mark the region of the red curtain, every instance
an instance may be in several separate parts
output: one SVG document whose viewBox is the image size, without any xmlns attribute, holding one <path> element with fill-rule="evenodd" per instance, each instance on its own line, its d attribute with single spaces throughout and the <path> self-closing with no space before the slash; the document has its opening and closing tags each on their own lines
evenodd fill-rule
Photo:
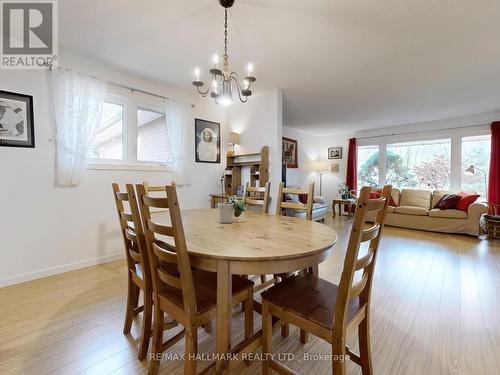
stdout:
<svg viewBox="0 0 500 375">
<path fill-rule="evenodd" d="M 491 149 L 489 171 L 488 196 L 488 202 L 496 204 L 500 204 L 500 121 L 491 123 Z"/>
<path fill-rule="evenodd" d="M 349 141 L 348 151 L 347 168 L 346 179 L 346 183 L 351 190 L 357 190 L 357 145 L 356 138 L 350 138 Z"/>
</svg>

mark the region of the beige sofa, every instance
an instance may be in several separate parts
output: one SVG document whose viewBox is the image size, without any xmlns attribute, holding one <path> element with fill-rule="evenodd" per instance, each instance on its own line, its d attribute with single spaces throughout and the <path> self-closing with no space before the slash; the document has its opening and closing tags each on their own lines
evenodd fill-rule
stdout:
<svg viewBox="0 0 500 375">
<path fill-rule="evenodd" d="M 480 235 L 480 218 L 487 210 L 486 205 L 479 203 L 474 203 L 469 206 L 467 213 L 463 211 L 454 209 L 441 210 L 433 208 L 440 199 L 446 194 L 451 193 L 446 191 L 435 191 L 403 189 L 404 190 L 392 189 L 392 196 L 397 206 L 389 206 L 385 223 L 387 225 L 406 228 L 438 232 L 466 234 L 476 236 Z M 373 220 L 373 216 L 369 219 Z"/>
</svg>

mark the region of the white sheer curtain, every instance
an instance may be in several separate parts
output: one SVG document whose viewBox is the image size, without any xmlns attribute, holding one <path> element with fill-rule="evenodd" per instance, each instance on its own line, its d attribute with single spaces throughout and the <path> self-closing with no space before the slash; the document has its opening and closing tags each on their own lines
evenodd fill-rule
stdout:
<svg viewBox="0 0 500 375">
<path fill-rule="evenodd" d="M 190 106 L 171 99 L 166 99 L 165 104 L 166 124 L 167 128 L 168 140 L 170 144 L 170 148 L 172 153 L 172 158 L 170 163 L 173 173 L 173 181 L 180 186 L 189 184 L 189 178 L 187 168 L 187 161 L 186 132 L 189 126 L 193 124 L 193 114 Z"/>
<path fill-rule="evenodd" d="M 75 186 L 79 185 L 89 149 L 93 142 L 98 128 L 107 86 L 106 82 L 74 71 L 59 68 L 52 72 L 52 80 L 54 111 L 56 120 L 57 164 L 57 177 L 59 186 Z"/>
</svg>

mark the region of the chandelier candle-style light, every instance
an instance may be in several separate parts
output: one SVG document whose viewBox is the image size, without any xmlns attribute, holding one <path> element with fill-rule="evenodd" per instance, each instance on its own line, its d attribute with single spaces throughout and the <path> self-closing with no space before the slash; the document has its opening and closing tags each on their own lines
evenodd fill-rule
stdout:
<svg viewBox="0 0 500 375">
<path fill-rule="evenodd" d="M 230 72 L 227 52 L 228 36 L 228 18 L 227 14 L 228 10 L 233 4 L 235 0 L 219 0 L 220 5 L 224 8 L 225 13 L 224 36 L 224 49 L 222 70 L 219 67 L 219 59 L 218 55 L 214 55 L 213 60 L 213 66 L 209 71 L 211 78 L 211 83 L 204 89 L 201 88 L 206 84 L 200 80 L 200 68 L 195 68 L 195 80 L 193 84 L 196 88 L 199 94 L 205 97 L 210 93 L 210 97 L 214 99 L 215 103 L 223 105 L 228 105 L 233 103 L 233 91 L 237 91 L 239 99 L 242 103 L 246 103 L 249 96 L 252 96 L 251 84 L 257 80 L 253 75 L 253 66 L 250 62 L 247 67 L 247 74 L 240 85 L 239 78 L 237 72 Z"/>
</svg>

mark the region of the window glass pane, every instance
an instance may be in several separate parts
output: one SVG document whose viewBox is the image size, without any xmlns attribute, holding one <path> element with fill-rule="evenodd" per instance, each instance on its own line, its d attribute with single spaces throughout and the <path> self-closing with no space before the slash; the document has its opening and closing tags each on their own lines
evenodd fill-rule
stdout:
<svg viewBox="0 0 500 375">
<path fill-rule="evenodd" d="M 357 152 L 358 164 L 358 168 L 357 179 L 358 189 L 360 189 L 364 186 L 379 186 L 379 169 L 378 165 L 379 161 L 379 145 L 373 146 L 362 146 L 358 147 Z"/>
<path fill-rule="evenodd" d="M 386 182 L 397 188 L 408 188 L 434 190 L 450 190 L 451 162 L 451 139 L 436 140 L 421 141 L 392 144 L 387 145 L 386 160 Z"/>
<path fill-rule="evenodd" d="M 123 159 L 123 154 L 122 148 L 123 146 L 122 138 L 123 130 L 123 122 L 124 108 L 122 105 L 108 102 L 104 102 L 103 107 L 100 124 L 93 144 L 89 152 L 89 158 L 112 159 Z"/>
<path fill-rule="evenodd" d="M 462 191 L 473 190 L 485 197 L 486 193 L 487 180 L 489 171 L 489 167 L 491 144 L 491 135 L 482 135 L 484 136 L 462 137 Z"/>
<path fill-rule="evenodd" d="M 137 159 L 140 161 L 165 162 L 170 161 L 170 152 L 169 145 L 167 141 L 167 133 L 165 115 L 162 113 L 144 109 L 138 107 L 137 112 Z"/>
</svg>

